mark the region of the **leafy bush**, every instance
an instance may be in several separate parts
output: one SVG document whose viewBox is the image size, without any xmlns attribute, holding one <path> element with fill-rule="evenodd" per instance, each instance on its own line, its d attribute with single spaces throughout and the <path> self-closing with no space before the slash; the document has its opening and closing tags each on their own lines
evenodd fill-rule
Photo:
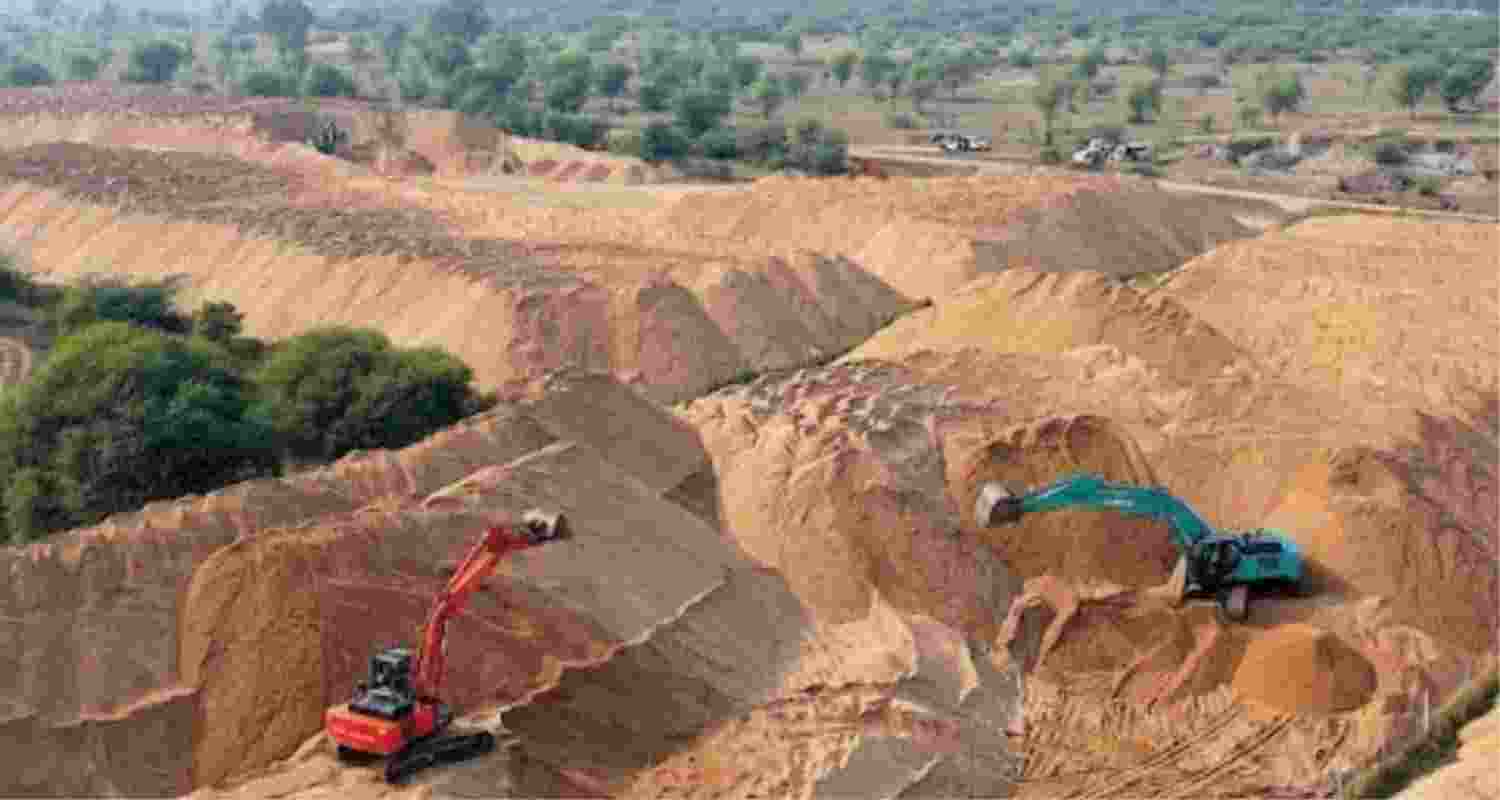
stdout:
<svg viewBox="0 0 1500 800">
<path fill-rule="evenodd" d="M 50 532 L 95 522 L 109 513 L 135 508 L 153 500 L 208 491 L 232 481 L 263 473 L 274 464 L 274 442 L 266 426 L 248 416 L 248 388 L 214 345 L 145 329 L 122 322 L 106 322 L 60 338 L 37 373 L 20 386 L 0 397 L 0 498 L 2 537 L 16 543 L 36 539 Z"/>
<path fill-rule="evenodd" d="M 190 330 L 190 320 L 176 310 L 174 303 L 175 290 L 170 284 L 157 282 L 131 286 L 116 278 L 88 282 L 66 288 L 53 312 L 53 321 L 59 333 L 66 334 L 74 333 L 100 322 L 121 322 L 166 333 L 183 334 Z"/>
<path fill-rule="evenodd" d="M 87 53 L 73 53 L 66 59 L 66 71 L 71 80 L 90 81 L 97 78 L 104 63 L 104 57 L 100 55 Z"/>
<path fill-rule="evenodd" d="M 734 128 L 716 128 L 705 133 L 699 139 L 699 146 L 704 156 L 710 159 L 721 160 L 732 160 L 738 157 L 738 138 Z"/>
<path fill-rule="evenodd" d="M 681 159 L 689 153 L 691 148 L 691 140 L 683 131 L 668 123 L 657 121 L 647 125 L 641 134 L 641 142 L 640 157 L 649 162 L 671 161 Z"/>
<path fill-rule="evenodd" d="M 351 76 L 342 70 L 331 65 L 319 63 L 313 65 L 307 70 L 302 87 L 303 94 L 312 97 L 354 97 L 357 93 L 355 84 Z"/>
<path fill-rule="evenodd" d="M 8 66 L 3 73 L 3 84 L 8 87 L 23 88 L 50 85 L 55 82 L 53 75 L 44 65 L 29 61 L 19 61 Z"/>
<path fill-rule="evenodd" d="M 1435 196 L 1441 191 L 1442 185 L 1441 179 L 1433 176 L 1421 176 L 1414 179 L 1414 186 L 1418 193 L 1423 196 Z"/>
<path fill-rule="evenodd" d="M 641 152 L 641 144 L 642 136 L 640 130 L 625 128 L 618 128 L 610 131 L 606 138 L 607 149 L 613 154 L 625 156 L 638 156 Z"/>
<path fill-rule="evenodd" d="M 240 90 L 242 94 L 254 97 L 289 97 L 297 95 L 295 78 L 285 73 L 273 70 L 258 70 L 248 74 L 241 83 Z"/>
<path fill-rule="evenodd" d="M 7 301 L 30 307 L 40 306 L 49 303 L 53 298 L 49 287 L 45 287 L 35 282 L 28 273 L 18 268 L 14 259 L 9 253 L 0 252 L 0 300 Z"/>
<path fill-rule="evenodd" d="M 1008 56 L 1008 60 L 1011 66 L 1020 69 L 1027 69 L 1033 67 L 1036 63 L 1036 57 L 1030 50 L 1022 49 L 1012 49 Z"/>
<path fill-rule="evenodd" d="M 545 138 L 591 149 L 603 146 L 609 131 L 608 124 L 590 115 L 547 112 L 543 117 L 540 134 Z"/>
<path fill-rule="evenodd" d="M 1039 160 L 1044 164 L 1058 164 L 1064 162 L 1064 155 L 1062 149 L 1055 144 L 1044 145 L 1039 154 Z"/>
<path fill-rule="evenodd" d="M 125 76 L 127 81 L 143 83 L 165 83 L 173 79 L 181 65 L 190 59 L 190 51 L 175 42 L 164 40 L 159 40 L 137 45 L 129 54 L 129 67 Z"/>
<path fill-rule="evenodd" d="M 279 343 L 252 376 L 259 393 L 254 415 L 275 432 L 278 442 L 291 456 L 327 460 L 354 449 L 401 448 L 482 408 L 486 402 L 471 389 L 472 371 L 456 358 L 436 348 L 397 350 L 379 332 L 336 327 L 308 332 Z"/>
<path fill-rule="evenodd" d="M 747 160 L 761 164 L 771 169 L 779 169 L 783 167 L 789 146 L 789 141 L 786 127 L 781 121 L 774 121 L 763 126 L 738 129 L 737 150 L 741 157 Z"/>
</svg>

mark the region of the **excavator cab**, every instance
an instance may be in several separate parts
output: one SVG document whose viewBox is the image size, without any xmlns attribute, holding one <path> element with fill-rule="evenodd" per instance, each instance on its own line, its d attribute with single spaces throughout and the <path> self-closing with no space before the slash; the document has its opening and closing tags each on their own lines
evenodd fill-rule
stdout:
<svg viewBox="0 0 1500 800">
<path fill-rule="evenodd" d="M 349 706 L 352 711 L 393 721 L 402 719 L 412 712 L 415 702 L 415 696 L 411 683 L 411 670 L 413 655 L 411 649 L 398 647 L 384 650 L 371 658 L 369 683 L 356 686 L 356 695 Z"/>
</svg>

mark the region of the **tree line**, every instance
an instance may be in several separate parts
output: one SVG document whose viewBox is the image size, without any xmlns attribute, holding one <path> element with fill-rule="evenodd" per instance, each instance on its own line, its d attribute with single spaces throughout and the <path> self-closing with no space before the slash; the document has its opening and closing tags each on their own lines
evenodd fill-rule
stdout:
<svg viewBox="0 0 1500 800">
<path fill-rule="evenodd" d="M 329 462 L 355 449 L 401 448 L 492 405 L 495 399 L 474 389 L 470 367 L 440 348 L 396 348 L 379 332 L 342 327 L 320 328 L 270 344 L 242 334 L 242 315 L 229 303 L 209 303 L 188 314 L 176 308 L 172 285 L 94 281 L 66 287 L 41 286 L 6 263 L 0 265 L 0 299 L 37 309 L 54 341 L 26 381 L 0 390 L 0 542 L 25 543 L 58 531 L 93 524 L 113 513 L 137 509 L 152 501 L 211 491 L 234 482 L 277 475 L 297 466 Z"/>
</svg>

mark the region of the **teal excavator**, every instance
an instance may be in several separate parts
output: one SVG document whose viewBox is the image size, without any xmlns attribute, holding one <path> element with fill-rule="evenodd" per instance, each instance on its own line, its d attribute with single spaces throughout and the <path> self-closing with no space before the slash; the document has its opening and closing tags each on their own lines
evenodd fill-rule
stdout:
<svg viewBox="0 0 1500 800">
<path fill-rule="evenodd" d="M 1239 532 L 1218 532 L 1184 502 L 1161 488 L 1107 482 L 1095 474 L 1076 474 L 1036 490 L 1016 494 L 1002 483 L 988 482 L 981 487 L 974 512 L 981 527 L 1017 523 L 1025 514 L 1073 508 L 1116 511 L 1166 522 L 1181 553 L 1174 579 L 1184 597 L 1215 596 L 1226 618 L 1238 622 L 1248 618 L 1252 590 L 1299 591 L 1304 565 L 1297 544 L 1283 533 L 1268 528 Z"/>
</svg>

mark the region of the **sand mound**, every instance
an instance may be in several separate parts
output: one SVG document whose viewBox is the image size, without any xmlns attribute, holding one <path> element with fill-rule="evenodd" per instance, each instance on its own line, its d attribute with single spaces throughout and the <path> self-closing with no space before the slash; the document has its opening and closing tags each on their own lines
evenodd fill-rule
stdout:
<svg viewBox="0 0 1500 800">
<path fill-rule="evenodd" d="M 904 612 L 923 614 L 972 635 L 990 638 L 1011 592 L 1007 569 L 972 537 L 955 537 L 960 519 L 946 492 L 946 468 L 935 416 L 944 403 L 937 387 L 902 384 L 900 373 L 889 369 L 843 366 L 809 370 L 777 379 L 769 378 L 692 403 L 684 415 L 701 433 L 719 477 L 725 529 L 755 560 L 782 571 L 795 591 L 822 618 L 834 623 L 864 618 L 876 593 Z"/>
<path fill-rule="evenodd" d="M 1494 267 L 1494 253 L 1500 249 L 1500 232 L 1492 225 L 1422 222 L 1384 218 L 1346 217 L 1310 220 L 1248 241 L 1226 245 L 1190 263 L 1167 285 L 1166 293 L 1260 359 L 1275 373 L 1337 392 L 1353 401 L 1345 409 L 1356 414 L 1376 414 L 1393 404 L 1445 413 L 1473 404 L 1473 392 L 1492 394 L 1500 389 L 1500 279 Z"/>
<path fill-rule="evenodd" d="M 972 347 L 1002 353 L 1051 354 L 1105 343 L 1139 359 L 1169 379 L 1186 385 L 1218 376 L 1243 355 L 1234 342 L 1184 309 L 1180 303 L 1159 295 L 1146 295 L 1098 272 L 1055 273 L 1018 269 L 980 278 L 930 307 L 909 315 L 870 338 L 848 357 L 898 360 L 921 349 L 950 352 Z"/>
<path fill-rule="evenodd" d="M 0 171 L 17 181 L 5 191 L 0 231 L 31 242 L 31 268 L 63 281 L 107 267 L 116 276 L 149 280 L 177 277 L 186 303 L 225 299 L 241 308 L 250 334 L 275 338 L 323 324 L 375 325 L 401 345 L 440 344 L 466 361 L 486 388 L 522 381 L 561 367 L 606 368 L 664 403 L 686 399 L 745 371 L 801 363 L 846 349 L 911 305 L 846 260 L 806 256 L 786 260 L 703 259 L 694 254 L 580 241 L 560 244 L 535 237 L 514 240 L 456 237 L 439 214 L 422 205 L 397 208 L 355 191 L 348 207 L 328 208 L 330 189 L 309 183 L 296 174 L 212 156 L 105 150 L 81 145 L 57 145 L 4 153 Z M 57 158 L 74 165 L 70 173 L 54 169 Z M 36 181 L 56 188 L 37 191 Z"/>
<path fill-rule="evenodd" d="M 556 181 L 621 184 L 663 183 L 678 179 L 678 172 L 668 165 L 650 165 L 640 159 L 586 150 L 570 144 L 519 137 L 510 137 L 507 145 L 509 150 L 524 167 L 525 174 Z"/>
<path fill-rule="evenodd" d="M 1032 177 L 829 181 L 812 179 L 766 178 L 744 191 L 712 193 L 681 200 L 662 212 L 660 223 L 673 229 L 759 243 L 784 243 L 825 253 L 849 256 L 911 298 L 941 297 L 980 274 L 1023 265 L 1050 271 L 1095 270 L 1119 275 L 1170 269 L 1224 240 L 1249 233 L 1225 212 L 1196 208 L 1190 199 L 1105 177 Z"/>
<path fill-rule="evenodd" d="M 1376 675 L 1370 663 L 1354 649 L 1331 633 L 1307 625 L 1289 625 L 1276 628 L 1252 640 L 1234 677 L 1234 689 L 1244 697 L 1280 710 L 1297 713 L 1328 713 L 1354 710 L 1369 700 L 1376 686 Z"/>
</svg>

